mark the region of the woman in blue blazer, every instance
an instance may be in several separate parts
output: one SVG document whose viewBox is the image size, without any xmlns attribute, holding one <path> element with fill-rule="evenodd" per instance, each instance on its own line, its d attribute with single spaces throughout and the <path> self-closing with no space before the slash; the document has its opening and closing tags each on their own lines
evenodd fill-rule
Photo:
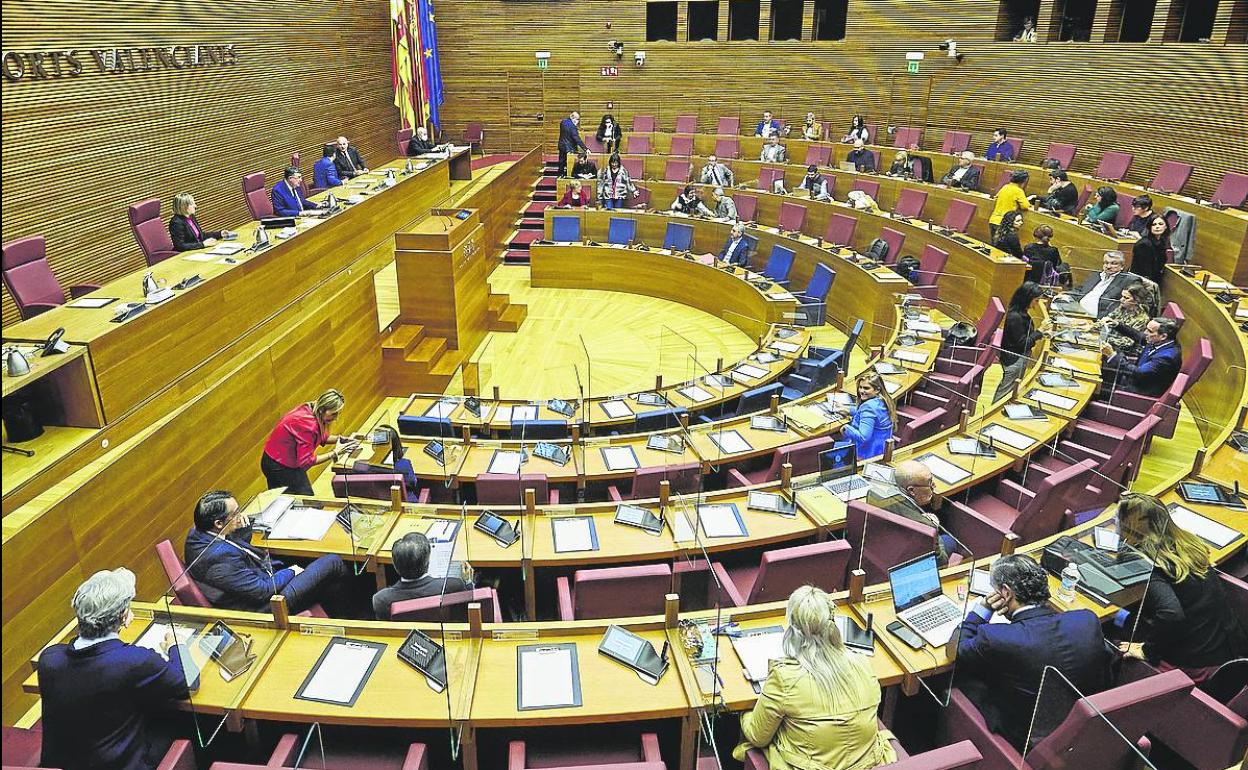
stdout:
<svg viewBox="0 0 1248 770">
<path fill-rule="evenodd" d="M 843 436 L 853 442 L 857 457 L 861 459 L 878 457 L 884 453 L 886 442 L 893 437 L 895 423 L 893 406 L 884 386 L 884 381 L 878 372 L 872 370 L 863 374 L 857 381 L 857 391 L 858 403 L 848 410 L 849 421 L 843 428 Z"/>
</svg>

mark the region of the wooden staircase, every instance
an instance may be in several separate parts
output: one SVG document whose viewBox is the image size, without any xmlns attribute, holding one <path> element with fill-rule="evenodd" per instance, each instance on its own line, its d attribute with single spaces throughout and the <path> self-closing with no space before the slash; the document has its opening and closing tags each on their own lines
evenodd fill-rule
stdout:
<svg viewBox="0 0 1248 770">
<path fill-rule="evenodd" d="M 468 352 L 450 348 L 446 338 L 428 335 L 423 325 L 399 322 L 382 341 L 383 370 L 387 390 L 393 393 L 416 392 L 443 392 L 449 385 L 459 368 L 469 356 Z M 512 304 L 507 294 L 490 294 L 487 310 L 487 324 L 490 331 L 516 332 L 527 316 L 527 305 Z"/>
<path fill-rule="evenodd" d="M 527 316 L 527 305 L 512 304 L 508 294 L 492 294 L 489 298 L 487 313 L 488 328 L 492 331 L 503 332 L 516 332 Z"/>
</svg>

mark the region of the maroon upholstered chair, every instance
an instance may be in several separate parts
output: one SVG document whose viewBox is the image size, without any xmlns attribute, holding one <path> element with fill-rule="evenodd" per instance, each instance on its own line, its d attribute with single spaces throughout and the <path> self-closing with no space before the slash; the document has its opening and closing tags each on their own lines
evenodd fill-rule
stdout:
<svg viewBox="0 0 1248 770">
<path fill-rule="evenodd" d="M 471 148 L 475 147 L 484 154 L 483 146 L 484 134 L 484 130 L 483 123 L 468 123 L 462 134 L 462 142 L 469 146 L 471 153 Z"/>
<path fill-rule="evenodd" d="M 273 217 L 274 213 L 270 196 L 265 184 L 265 176 L 263 172 L 257 172 L 243 176 L 242 183 L 245 200 L 249 213 L 253 220 Z"/>
<path fill-rule="evenodd" d="M 1201 337 L 1194 348 L 1190 349 L 1185 356 L 1179 372 L 1188 376 L 1187 386 L 1190 387 L 1198 381 L 1213 360 L 1212 344 L 1207 338 Z M 1143 414 L 1161 397 L 1148 396 L 1124 391 L 1115 391 L 1103 401 Z"/>
<path fill-rule="evenodd" d="M 735 192 L 731 196 L 736 206 L 739 219 L 746 222 L 750 222 L 754 221 L 757 213 L 758 196 Z"/>
<path fill-rule="evenodd" d="M 673 465 L 638 468 L 634 473 L 631 489 L 627 499 L 651 499 L 659 497 L 661 481 L 669 481 L 669 489 L 672 494 L 686 494 L 696 492 L 700 489 L 702 480 L 701 467 L 698 462 Z M 626 499 L 616 485 L 610 485 L 607 489 L 612 500 L 618 502 Z"/>
<path fill-rule="evenodd" d="M 1075 156 L 1077 148 L 1073 145 L 1056 143 L 1050 143 L 1045 157 L 1057 160 L 1063 170 L 1068 170 Z"/>
<path fill-rule="evenodd" d="M 878 124 L 865 123 L 868 134 L 866 144 L 871 145 L 875 145 L 878 131 Z M 877 169 L 878 167 L 878 157 L 877 159 Z"/>
<path fill-rule="evenodd" d="M 944 154 L 960 154 L 968 149 L 971 139 L 971 134 L 968 132 L 956 131 L 946 131 L 944 134 L 941 147 L 940 152 Z"/>
<path fill-rule="evenodd" d="M 1009 183 L 1012 172 L 1013 174 L 1013 169 L 1005 168 L 1000 171 L 994 190 L 994 194 L 999 193 L 1004 186 Z"/>
<path fill-rule="evenodd" d="M 632 180 L 636 181 L 645 178 L 644 160 L 640 158 L 621 158 L 621 164 Z"/>
<path fill-rule="evenodd" d="M 523 489 L 530 488 L 535 490 L 536 503 L 540 505 L 559 505 L 559 490 L 549 487 L 546 474 L 523 474 L 518 477 L 513 474 L 501 474 L 485 473 L 477 476 L 475 480 L 478 505 L 519 505 L 523 503 Z"/>
<path fill-rule="evenodd" d="M 128 206 L 128 216 L 133 235 L 144 254 L 147 264 L 152 267 L 176 254 L 166 223 L 161 219 L 161 204 L 159 199 L 148 199 Z"/>
<path fill-rule="evenodd" d="M 401 129 L 396 132 L 396 144 L 400 158 L 408 155 L 408 145 L 414 134 L 413 129 Z"/>
<path fill-rule="evenodd" d="M 632 132 L 637 132 L 650 133 L 657 131 L 657 122 L 654 116 L 646 115 L 637 115 L 633 117 L 632 126 Z"/>
<path fill-rule="evenodd" d="M 976 212 L 976 208 L 973 203 L 959 199 L 951 199 L 942 222 L 942 227 L 956 232 L 965 233 Z"/>
<path fill-rule="evenodd" d="M 1212 203 L 1230 208 L 1237 208 L 1243 206 L 1248 197 L 1248 174 L 1229 172 L 1223 176 L 1210 199 Z"/>
<path fill-rule="evenodd" d="M 713 566 L 726 593 L 734 606 L 744 606 L 759 603 L 785 600 L 795 590 L 804 585 L 813 585 L 829 592 L 844 590 L 852 548 L 847 540 L 830 540 L 824 542 L 769 550 L 763 553 L 760 563 L 729 567 L 717 562 Z"/>
<path fill-rule="evenodd" d="M 910 559 L 934 551 L 936 528 L 874 506 L 861 499 L 847 503 L 845 539 L 855 551 L 850 561 L 850 569 L 864 569 L 867 584 L 874 584 L 886 580 L 890 568 Z"/>
<path fill-rule="evenodd" d="M 675 119 L 675 126 L 674 133 L 681 134 L 690 134 L 697 133 L 698 129 L 698 121 L 696 115 L 678 115 Z"/>
<path fill-rule="evenodd" d="M 586 147 L 590 153 L 601 154 L 605 152 L 605 147 L 597 138 L 595 134 L 589 133 L 583 137 Z"/>
<path fill-rule="evenodd" d="M 652 193 L 649 188 L 638 185 L 636 187 L 636 195 L 629 200 L 628 205 L 634 208 L 650 208 L 652 201 Z"/>
<path fill-rule="evenodd" d="M 391 486 L 398 486 L 406 500 L 405 483 L 403 474 L 369 473 L 352 473 L 348 474 L 335 474 L 330 482 L 334 496 L 339 498 L 356 497 L 377 500 L 391 500 Z M 428 489 L 422 491 L 427 495 Z"/>
<path fill-rule="evenodd" d="M 665 597 L 672 590 L 672 570 L 669 564 L 657 564 L 582 570 L 575 571 L 570 579 L 566 576 L 557 577 L 557 586 L 560 620 L 592 619 L 663 614 Z"/>
<path fill-rule="evenodd" d="M 1185 322 L 1186 318 L 1180 306 L 1174 302 L 1167 302 L 1162 311 L 1163 317 L 1174 319 L 1180 326 Z"/>
<path fill-rule="evenodd" d="M 858 219 L 854 217 L 841 214 L 833 213 L 829 218 L 826 232 L 824 238 L 830 244 L 838 246 L 851 246 Z"/>
<path fill-rule="evenodd" d="M 302 176 L 299 187 L 303 190 L 305 196 L 314 195 L 323 191 L 328 188 L 313 187 L 308 185 L 307 180 L 308 176 Z M 301 163 L 301 154 L 298 152 L 292 152 L 290 166 L 294 168 L 302 170 Z"/>
<path fill-rule="evenodd" d="M 901 254 L 902 249 L 906 238 L 905 234 L 887 227 L 881 228 L 880 238 L 888 244 L 888 252 L 885 258 L 885 263 L 890 265 L 896 263 Z"/>
<path fill-rule="evenodd" d="M 625 152 L 632 154 L 651 154 L 651 137 L 647 135 L 632 134 L 626 137 Z"/>
<path fill-rule="evenodd" d="M 807 207 L 800 204 L 788 202 L 781 202 L 778 216 L 779 230 L 787 232 L 802 232 L 807 214 Z"/>
<path fill-rule="evenodd" d="M 783 181 L 785 176 L 785 169 L 773 167 L 762 167 L 759 172 L 758 189 L 768 192 L 772 191 L 777 180 Z"/>
<path fill-rule="evenodd" d="M 4 285 L 14 300 L 23 319 L 32 318 L 65 302 L 64 291 L 51 269 L 46 257 L 46 239 L 41 235 L 17 239 L 2 245 L 2 275 Z M 70 287 L 70 297 L 77 298 L 96 290 L 100 287 L 93 284 L 77 284 Z"/>
<path fill-rule="evenodd" d="M 998 329 L 991 332 L 992 336 L 985 344 L 973 346 L 942 347 L 931 371 L 924 376 L 924 381 L 938 384 L 951 393 L 961 386 L 963 380 L 976 365 L 986 371 L 995 361 L 1001 346 L 1004 330 Z"/>
<path fill-rule="evenodd" d="M 305 760 L 303 767 L 315 766 L 324 770 L 428 770 L 428 760 L 425 743 L 413 743 L 403 752 L 392 747 L 378 745 L 373 741 L 340 740 L 335 736 L 324 739 L 316 748 L 316 761 Z M 304 741 L 302 736 L 294 734 L 284 734 L 278 741 L 267 763 L 260 765 L 225 762 L 214 762 L 209 770 L 264 770 L 296 768 Z M 324 750 L 324 766 L 321 765 L 320 750 Z"/>
<path fill-rule="evenodd" d="M 878 201 L 880 186 L 879 182 L 869 179 L 861 178 L 856 178 L 851 186 L 850 192 L 857 190 L 864 192 L 874 200 Z"/>
<path fill-rule="evenodd" d="M 689 181 L 692 171 L 692 164 L 690 161 L 674 160 L 668 159 L 665 164 L 664 180 L 669 181 L 683 183 Z"/>
<path fill-rule="evenodd" d="M 911 290 L 928 300 L 936 300 L 939 293 L 938 280 L 944 272 L 949 256 L 948 252 L 938 248 L 931 244 L 926 244 L 920 255 L 920 267 L 914 279 L 914 285 Z"/>
<path fill-rule="evenodd" d="M 1151 735 L 1196 768 L 1228 768 L 1243 760 L 1248 750 L 1248 687 L 1243 687 L 1224 702 L 1201 689 L 1193 689 L 1189 697 L 1178 704 L 1171 718 L 1156 726 L 1150 731 Z M 1222 572 L 1221 576 L 1232 610 L 1244 618 L 1248 613 L 1248 584 Z M 1233 668 L 1248 666 L 1248 662 L 1240 660 L 1226 664 L 1200 686 L 1207 688 L 1221 675 L 1239 676 Z M 1195 725 L 1201 725 L 1197 731 L 1191 728 Z"/>
<path fill-rule="evenodd" d="M 897 148 L 908 148 L 912 145 L 918 145 L 921 141 L 922 129 L 917 127 L 897 127 L 894 134 L 894 139 L 893 146 Z"/>
<path fill-rule="evenodd" d="M 1194 170 L 1194 165 L 1173 161 L 1163 161 L 1147 188 L 1165 193 L 1180 193 L 1189 180 Z"/>
<path fill-rule="evenodd" d="M 1019 542 L 1030 543 L 1052 535 L 1063 527 L 1068 510 L 1080 510 L 1085 507 L 1079 497 L 1092 480 L 1096 465 L 1094 460 L 1085 460 L 1046 477 L 1034 493 L 1011 478 L 1002 478 L 991 493 L 981 492 L 972 494 L 965 502 L 952 499 L 947 501 L 949 514 L 946 523 L 947 528 L 976 555 L 999 553 L 1004 539 L 1011 532 L 1019 536 Z"/>
<path fill-rule="evenodd" d="M 678 135 L 672 137 L 669 153 L 672 156 L 687 157 L 693 155 L 694 143 L 694 138 L 691 136 L 682 136 Z"/>
<path fill-rule="evenodd" d="M 5 726 L 3 730 L 3 761 L 5 770 L 30 770 L 41 767 L 42 733 L 40 728 L 27 729 Z M 185 739 L 175 739 L 156 766 L 154 770 L 196 770 L 195 756 L 191 743 Z"/>
<path fill-rule="evenodd" d="M 982 768 L 993 770 L 1026 767 L 1036 770 L 1052 770 L 1078 768 L 1123 768 L 1134 755 L 1131 745 L 1139 745 L 1145 753 L 1149 744 L 1141 740 L 1145 734 L 1170 718 L 1175 708 L 1189 697 L 1194 683 L 1183 671 L 1176 670 L 1136 681 L 1076 700 L 1068 715 L 1049 735 L 1038 742 L 1024 758 L 1006 741 L 989 729 L 982 715 L 966 695 L 956 687 L 952 690 L 950 703 L 943 713 L 940 743 L 970 740 L 984 757 Z"/>
<path fill-rule="evenodd" d="M 437 596 L 426 597 L 395 602 L 390 606 L 390 620 L 400 621 L 453 622 L 464 622 L 467 618 L 467 608 L 470 603 L 480 603 L 483 622 L 504 622 L 497 594 L 494 588 L 484 587 Z"/>
<path fill-rule="evenodd" d="M 546 745 L 531 746 L 524 740 L 510 741 L 509 746 L 508 770 L 667 770 L 661 755 L 657 734 L 645 733 L 640 736 L 639 746 L 624 746 L 602 741 L 591 730 L 580 734 L 578 739 L 550 742 Z"/>
<path fill-rule="evenodd" d="M 808 146 L 804 162 L 807 165 L 811 165 L 826 166 L 830 164 L 832 148 L 825 145 L 817 145 L 813 144 Z"/>
<path fill-rule="evenodd" d="M 736 159 L 740 157 L 740 140 L 735 138 L 721 138 L 716 140 L 715 145 L 714 154 L 721 159 Z"/>
<path fill-rule="evenodd" d="M 1114 223 L 1114 227 L 1120 229 L 1126 228 L 1130 223 L 1133 216 L 1132 205 L 1136 197 L 1119 192 L 1117 200 L 1119 206 L 1119 210 Z"/>
<path fill-rule="evenodd" d="M 1084 208 L 1092 194 L 1093 188 L 1089 185 L 1085 185 L 1080 194 L 1077 200 L 1075 210 L 1077 214 L 1083 212 Z"/>
<path fill-rule="evenodd" d="M 1107 151 L 1103 155 L 1093 175 L 1096 178 L 1112 181 L 1121 181 L 1129 169 L 1133 159 L 1133 154 L 1114 151 Z"/>
<path fill-rule="evenodd" d="M 819 453 L 832 448 L 836 440 L 830 436 L 824 436 L 801 441 L 775 449 L 771 463 L 766 469 L 745 473 L 736 468 L 729 469 L 726 487 L 730 488 L 749 486 L 780 478 L 782 465 L 789 462 L 792 466 L 792 476 L 798 476 L 819 470 Z"/>
<path fill-rule="evenodd" d="M 1180 372 L 1170 387 L 1143 413 L 1121 406 L 1101 401 L 1092 401 L 1079 416 L 1068 437 L 1080 444 L 1095 447 L 1105 445 L 1106 441 L 1121 440 L 1131 428 L 1139 423 L 1146 414 L 1160 416 L 1160 421 L 1151 437 L 1168 438 L 1173 436 L 1179 410 L 1177 406 L 1188 386 L 1189 376 Z"/>
<path fill-rule="evenodd" d="M 945 403 L 926 410 L 918 410 L 913 413 L 903 413 L 899 408 L 898 415 L 898 422 L 895 433 L 898 446 L 903 446 L 926 439 L 952 426 L 959 419 L 960 409 L 954 409 L 951 404 Z"/>
<path fill-rule="evenodd" d="M 199 587 L 190 576 L 170 540 L 166 539 L 156 544 L 156 551 L 163 570 L 175 597 L 175 603 L 184 606 L 208 608 L 212 606 Z"/>
<path fill-rule="evenodd" d="M 1038 489 L 1043 478 L 1087 459 L 1095 460 L 1097 471 L 1081 496 L 1079 505 L 1082 510 L 1099 509 L 1117 499 L 1121 490 L 1129 486 L 1138 468 L 1148 437 L 1159 423 L 1160 417 L 1151 413 L 1125 433 L 1120 439 L 1098 443 L 1098 448 L 1088 447 L 1069 439 L 1061 440 L 1051 454 L 1034 458 L 1021 478 L 1022 484 L 1029 489 Z"/>
<path fill-rule="evenodd" d="M 910 188 L 902 188 L 893 209 L 893 214 L 909 218 L 921 218 L 928 196 L 926 191 Z"/>
<path fill-rule="evenodd" d="M 1018 162 L 1021 155 L 1021 149 L 1023 141 L 1021 138 L 1015 137 L 1009 137 L 1005 140 L 1013 149 L 1014 162 Z"/>
<path fill-rule="evenodd" d="M 718 118 L 716 134 L 721 135 L 738 135 L 740 132 L 740 117 L 730 117 L 722 116 Z"/>
<path fill-rule="evenodd" d="M 902 749 L 897 741 L 892 740 L 898 757 L 897 761 L 884 765 L 877 766 L 877 770 L 977 770 L 980 766 L 981 754 L 970 741 L 963 741 L 931 750 L 918 755 L 910 756 Z M 745 770 L 771 770 L 764 751 L 758 749 L 749 749 L 746 755 Z"/>
</svg>

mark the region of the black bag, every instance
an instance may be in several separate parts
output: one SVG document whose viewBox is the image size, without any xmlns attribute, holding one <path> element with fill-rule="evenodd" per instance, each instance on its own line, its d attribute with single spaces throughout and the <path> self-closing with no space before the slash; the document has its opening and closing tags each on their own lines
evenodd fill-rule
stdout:
<svg viewBox="0 0 1248 770">
<path fill-rule="evenodd" d="M 887 256 L 889 249 L 889 245 L 883 239 L 877 238 L 871 242 L 866 251 L 865 256 L 878 263 L 883 263 Z"/>
<path fill-rule="evenodd" d="M 893 270 L 912 284 L 916 283 L 918 277 L 917 274 L 921 264 L 918 258 L 908 255 L 901 257 L 893 267 Z"/>
<path fill-rule="evenodd" d="M 971 346 L 975 344 L 977 333 L 977 328 L 966 322 L 955 322 L 946 333 L 943 345 L 951 347 Z"/>
</svg>

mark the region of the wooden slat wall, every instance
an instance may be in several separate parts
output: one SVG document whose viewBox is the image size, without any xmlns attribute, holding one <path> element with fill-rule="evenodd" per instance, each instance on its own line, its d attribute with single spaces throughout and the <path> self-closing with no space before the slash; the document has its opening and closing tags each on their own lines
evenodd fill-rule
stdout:
<svg viewBox="0 0 1248 770">
<path fill-rule="evenodd" d="M 240 57 L 238 65 L 111 75 L 98 73 L 89 55 L 81 77 L 3 83 L 4 240 L 40 233 L 47 235 L 50 261 L 62 283 L 101 282 L 141 268 L 144 260 L 128 229 L 126 205 L 148 197 L 161 197 L 168 218 L 173 195 L 189 191 L 197 197 L 202 225 L 216 228 L 248 220 L 241 192 L 241 175 L 262 169 L 270 179 L 289 163 L 291 152 L 299 151 L 308 177 L 323 143 L 345 132 L 370 162 L 390 160 L 397 154 L 393 139 L 398 120 L 392 97 L 389 4 L 375 0 L 323 0 L 319 2 L 226 0 L 208 3 L 154 3 L 141 0 L 54 0 L 38 3 L 4 0 L 3 48 L 6 52 L 233 43 Z M 6 292 L 3 298 L 3 323 L 17 321 L 16 309 Z"/>
<path fill-rule="evenodd" d="M 1198 166 L 1187 191 L 1208 195 L 1225 171 L 1248 169 L 1248 49 L 1244 45 L 1063 43 L 1023 44 L 991 42 L 999 8 L 998 0 L 850 0 L 846 41 L 766 43 L 770 3 L 763 3 L 761 42 L 645 43 L 645 3 L 641 0 L 577 0 L 573 2 L 517 2 L 513 0 L 442 0 L 438 5 L 438 31 L 447 98 L 443 111 L 447 131 L 457 135 L 467 122 L 485 122 L 487 148 L 522 150 L 508 135 L 507 100 L 491 98 L 519 76 L 545 84 L 547 105 L 553 93 L 578 92 L 584 127 L 592 130 L 609 103 L 627 128 L 633 114 L 655 114 L 669 131 L 677 114 L 699 114 L 701 131 L 713 130 L 718 116 L 741 113 L 743 130 L 767 107 L 786 119 L 800 120 L 808 110 L 846 127 L 852 113 L 864 112 L 871 123 L 926 126 L 925 147 L 938 146 L 945 129 L 971 130 L 974 148 L 982 152 L 993 129 L 1001 124 L 1025 140 L 1021 160 L 1038 164 L 1051 140 L 1078 145 L 1074 169 L 1090 173 L 1106 149 L 1122 149 L 1136 154 L 1129 181 L 1147 183 L 1162 159 L 1185 160 Z M 606 42 L 623 40 L 626 52 L 617 77 L 601 77 L 599 67 L 615 63 Z M 952 37 L 966 57 L 959 66 L 936 49 L 937 41 Z M 906 75 L 906 51 L 924 51 L 919 75 Z M 537 70 L 533 51 L 552 51 L 548 72 Z M 648 52 L 645 67 L 635 68 L 632 55 L 638 48 Z M 561 115 L 546 111 L 547 138 Z M 806 3 L 806 16 L 813 14 L 813 0 Z"/>
</svg>

